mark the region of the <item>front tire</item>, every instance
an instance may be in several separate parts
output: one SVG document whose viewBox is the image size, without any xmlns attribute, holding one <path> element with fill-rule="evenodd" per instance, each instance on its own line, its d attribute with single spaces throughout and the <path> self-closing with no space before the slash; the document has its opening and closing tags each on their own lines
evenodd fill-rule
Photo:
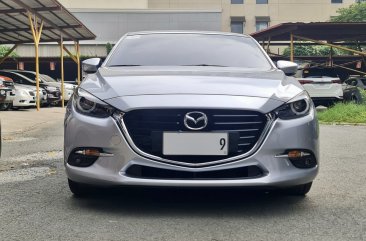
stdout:
<svg viewBox="0 0 366 241">
<path fill-rule="evenodd" d="M 312 186 L 312 182 L 308 183 L 301 185 L 290 187 L 287 189 L 286 190 L 286 194 L 294 196 L 305 196 L 310 190 Z"/>
<path fill-rule="evenodd" d="M 70 190 L 74 195 L 74 196 L 79 197 L 87 196 L 87 195 L 91 194 L 91 188 L 87 186 L 87 185 L 72 181 L 73 180 L 68 179 L 68 183 Z"/>
<path fill-rule="evenodd" d="M 12 105 L 11 103 L 1 103 L 0 106 L 0 111 L 5 111 L 10 109 Z"/>
</svg>

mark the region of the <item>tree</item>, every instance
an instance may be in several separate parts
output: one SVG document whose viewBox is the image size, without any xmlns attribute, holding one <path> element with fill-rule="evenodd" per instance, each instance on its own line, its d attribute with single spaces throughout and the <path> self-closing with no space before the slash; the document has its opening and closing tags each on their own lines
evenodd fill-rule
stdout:
<svg viewBox="0 0 366 241">
<path fill-rule="evenodd" d="M 0 57 L 6 56 L 4 55 L 12 48 L 2 45 L 0 45 Z M 14 50 L 10 55 L 9 57 L 18 57 L 18 56 Z"/>
<path fill-rule="evenodd" d="M 338 16 L 331 17 L 331 21 L 334 22 L 366 22 L 366 2 L 361 2 L 350 5 L 348 8 L 341 8 L 337 10 Z"/>
<path fill-rule="evenodd" d="M 106 45 L 106 49 L 107 55 L 109 54 L 112 49 L 114 45 L 112 45 L 112 44 L 108 42 Z"/>
</svg>

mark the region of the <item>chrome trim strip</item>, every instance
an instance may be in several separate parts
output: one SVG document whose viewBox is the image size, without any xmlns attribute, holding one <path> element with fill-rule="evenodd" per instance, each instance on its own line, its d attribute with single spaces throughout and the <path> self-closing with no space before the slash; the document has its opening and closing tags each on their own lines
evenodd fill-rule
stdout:
<svg viewBox="0 0 366 241">
<path fill-rule="evenodd" d="M 166 159 L 153 155 L 146 153 L 138 148 L 134 143 L 128 132 L 127 128 L 123 120 L 123 115 L 113 115 L 113 116 L 121 130 L 128 143 L 136 153 L 146 158 L 165 163 L 173 164 L 181 166 L 190 167 L 202 167 L 214 165 L 223 164 L 228 162 L 232 162 L 249 157 L 257 151 L 264 141 L 267 135 L 271 129 L 274 123 L 275 119 L 274 115 L 270 114 L 266 114 L 267 119 L 267 123 L 263 130 L 263 131 L 257 142 L 250 151 L 240 155 L 225 159 L 210 162 L 200 163 L 188 163 L 182 162 Z"/>
<path fill-rule="evenodd" d="M 289 155 L 287 154 L 279 154 L 274 156 L 276 158 L 289 158 Z M 310 156 L 312 155 L 310 153 L 302 152 L 301 153 L 301 157 Z"/>
<path fill-rule="evenodd" d="M 81 155 L 90 156 L 105 157 L 113 157 L 114 155 L 115 154 L 108 153 L 104 153 L 100 152 L 99 155 L 86 155 L 85 151 L 81 150 L 77 151 L 74 153 Z"/>
</svg>

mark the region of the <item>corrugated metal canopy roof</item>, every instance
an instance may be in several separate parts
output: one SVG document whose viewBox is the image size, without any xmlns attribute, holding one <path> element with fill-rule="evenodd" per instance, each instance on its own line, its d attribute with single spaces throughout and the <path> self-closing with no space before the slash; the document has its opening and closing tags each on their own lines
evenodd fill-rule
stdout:
<svg viewBox="0 0 366 241">
<path fill-rule="evenodd" d="M 62 34 L 64 40 L 69 41 L 90 40 L 95 39 L 95 35 L 73 15 L 56 0 L 0 0 L 0 44 L 10 44 L 33 43 L 33 38 L 28 17 L 28 12 L 30 12 L 38 18 L 39 23 L 42 19 L 44 23 L 42 32 L 40 42 L 55 42 L 60 41 L 60 35 Z"/>
<path fill-rule="evenodd" d="M 269 39 L 272 41 L 288 41 L 290 38 L 290 33 L 300 36 L 316 40 L 334 42 L 344 41 L 349 40 L 353 40 L 366 41 L 366 22 L 349 22 L 345 23 L 341 22 L 315 22 L 313 23 L 284 23 L 276 25 L 261 31 L 256 32 L 250 35 L 254 38 L 259 41 L 266 41 Z"/>
</svg>

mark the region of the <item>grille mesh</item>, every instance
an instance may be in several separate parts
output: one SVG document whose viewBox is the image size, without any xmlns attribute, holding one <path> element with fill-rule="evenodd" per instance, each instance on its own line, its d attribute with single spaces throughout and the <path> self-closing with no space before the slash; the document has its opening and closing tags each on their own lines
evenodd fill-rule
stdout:
<svg viewBox="0 0 366 241">
<path fill-rule="evenodd" d="M 126 113 L 123 118 L 127 129 L 132 140 L 137 147 L 144 152 L 149 154 L 171 160 L 178 161 L 184 163 L 202 163 L 216 161 L 244 154 L 251 150 L 257 142 L 267 122 L 267 117 L 263 114 L 255 111 L 239 110 L 211 109 L 154 109 L 152 110 L 134 110 Z M 193 111 L 198 111 L 206 114 L 208 118 L 208 125 L 198 132 L 228 132 L 230 137 L 229 148 L 229 156 L 167 156 L 162 154 L 162 137 L 164 131 L 177 132 L 193 132 L 184 126 L 184 116 L 188 113 Z"/>
</svg>

